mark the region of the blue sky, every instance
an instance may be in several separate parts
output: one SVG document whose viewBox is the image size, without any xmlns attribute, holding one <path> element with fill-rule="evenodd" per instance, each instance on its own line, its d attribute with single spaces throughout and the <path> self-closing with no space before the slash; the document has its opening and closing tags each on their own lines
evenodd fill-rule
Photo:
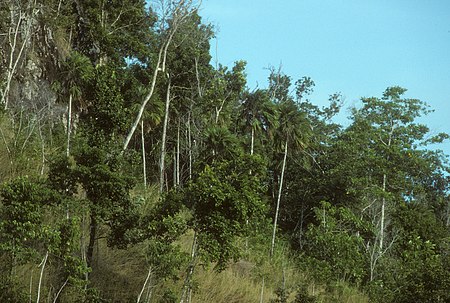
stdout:
<svg viewBox="0 0 450 303">
<path fill-rule="evenodd" d="M 315 91 L 310 99 L 314 104 L 325 105 L 330 94 L 340 91 L 345 99 L 345 108 L 357 105 L 360 97 L 380 96 L 387 87 L 397 85 L 408 89 L 406 97 L 420 99 L 427 102 L 435 111 L 424 120 L 433 133 L 445 132 L 450 133 L 450 0 L 444 0 L 240 0 L 203 0 L 200 16 L 217 27 L 217 39 L 212 42 L 212 56 L 221 63 L 230 66 L 237 60 L 247 60 L 248 87 L 267 87 L 268 66 L 278 67 L 281 63 L 283 72 L 296 80 L 304 76 L 310 76 L 316 83 Z M 450 141 L 438 146 L 450 155 Z M 345 109 L 340 120 L 343 124 L 348 113 Z"/>
</svg>

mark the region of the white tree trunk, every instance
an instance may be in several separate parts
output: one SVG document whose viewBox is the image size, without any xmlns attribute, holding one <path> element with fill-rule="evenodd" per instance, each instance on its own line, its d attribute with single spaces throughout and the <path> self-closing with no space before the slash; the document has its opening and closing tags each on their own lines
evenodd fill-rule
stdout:
<svg viewBox="0 0 450 303">
<path fill-rule="evenodd" d="M 161 147 L 160 164 L 160 193 L 162 193 L 163 192 L 164 182 L 165 162 L 166 150 L 166 144 L 167 128 L 169 117 L 170 95 L 170 82 L 169 80 L 166 96 L 165 113 L 163 125 L 163 130 Z"/>
<path fill-rule="evenodd" d="M 253 155 L 254 153 L 254 130 L 252 126 L 251 131 L 251 149 L 250 154 Z"/>
<path fill-rule="evenodd" d="M 176 185 L 179 186 L 180 186 L 180 122 L 178 121 L 177 137 L 176 156 Z"/>
<path fill-rule="evenodd" d="M 0 102 L 3 106 L 5 110 L 8 108 L 9 100 L 9 93 L 11 85 L 12 80 L 15 72 L 24 52 L 26 46 L 29 42 L 31 35 L 31 29 L 33 21 L 34 15 L 34 9 L 30 9 L 33 13 L 31 15 L 27 15 L 22 11 L 20 7 L 16 7 L 12 6 L 10 9 L 10 26 L 8 30 L 8 37 L 10 50 L 7 70 L 5 87 L 1 94 L 1 98 Z M 17 55 L 15 55 L 19 42 L 19 35 L 20 31 L 24 33 L 24 37 L 20 48 L 18 51 Z M 21 28 L 24 19 L 27 23 L 23 30 Z M 17 12 L 17 21 L 15 16 Z M 16 24 L 13 23 L 16 21 Z"/>
<path fill-rule="evenodd" d="M 183 303 L 190 302 L 191 291 L 190 282 L 195 269 L 197 252 L 197 235 L 195 231 L 194 233 L 193 240 L 191 250 L 191 259 L 184 283 L 182 293 L 180 299 L 180 303 Z"/>
<path fill-rule="evenodd" d="M 260 303 L 263 303 L 264 301 L 264 295 L 265 281 L 264 276 L 262 280 L 262 285 L 260 295 Z"/>
<path fill-rule="evenodd" d="M 141 105 L 135 120 L 125 140 L 122 151 L 126 150 L 137 127 L 140 122 L 146 106 L 148 102 L 153 95 L 156 84 L 157 78 L 160 71 L 164 73 L 166 72 L 166 62 L 168 49 L 172 41 L 174 35 L 182 23 L 195 9 L 191 9 L 192 1 L 186 1 L 182 0 L 171 10 L 170 15 L 161 16 L 161 20 L 171 19 L 172 21 L 171 27 L 167 31 L 167 38 L 162 44 L 160 48 L 158 53 L 158 57 L 153 74 L 149 92 L 144 99 Z"/>
<path fill-rule="evenodd" d="M 69 96 L 68 114 L 67 117 L 67 139 L 66 152 L 66 156 L 69 157 L 70 153 L 70 140 L 71 136 L 72 120 L 72 105 L 73 97 L 71 93 Z"/>
<path fill-rule="evenodd" d="M 144 291 L 149 280 L 151 276 L 152 272 L 152 268 L 151 265 L 148 271 L 148 273 L 142 288 L 140 293 L 139 294 L 137 299 L 137 303 L 140 303 L 141 301 L 141 297 L 144 292 Z"/>
<path fill-rule="evenodd" d="M 147 189 L 147 182 L 146 165 L 146 156 L 145 147 L 144 132 L 143 121 L 141 121 L 141 139 L 142 149 L 143 175 L 144 189 Z"/>
<path fill-rule="evenodd" d="M 43 274 L 48 257 L 48 251 L 47 251 L 45 256 L 43 260 L 40 265 L 41 266 L 40 279 L 39 277 L 38 291 L 37 296 L 36 303 L 39 303 L 40 301 L 40 295 L 42 282 Z"/>
<path fill-rule="evenodd" d="M 386 190 L 386 174 L 383 174 L 383 188 L 382 186 L 383 191 L 383 195 L 381 209 L 380 229 L 380 233 L 379 250 L 382 251 L 383 249 L 384 236 L 385 222 L 385 208 L 386 200 L 384 195 Z"/>
<path fill-rule="evenodd" d="M 53 301 L 53 303 L 56 303 L 61 292 L 68 282 L 69 278 L 67 278 L 57 293 Z"/>
<path fill-rule="evenodd" d="M 275 216 L 273 230 L 271 245 L 270 256 L 272 257 L 273 255 L 275 243 L 276 232 L 277 224 L 281 198 L 284 175 L 287 160 L 288 144 L 288 140 L 286 139 L 284 150 L 284 155 L 281 175 L 279 188 L 277 202 Z"/>
<path fill-rule="evenodd" d="M 193 179 L 192 178 L 192 164 L 193 160 L 192 149 L 192 143 L 191 124 L 191 117 L 192 105 L 188 115 L 188 144 L 189 152 L 188 150 L 189 156 L 189 180 Z"/>
</svg>

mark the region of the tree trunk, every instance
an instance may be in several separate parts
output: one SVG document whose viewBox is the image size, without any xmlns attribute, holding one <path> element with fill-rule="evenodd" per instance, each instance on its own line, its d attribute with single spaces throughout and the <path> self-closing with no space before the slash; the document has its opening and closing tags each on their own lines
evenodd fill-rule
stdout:
<svg viewBox="0 0 450 303">
<path fill-rule="evenodd" d="M 58 302 L 58 298 L 65 286 L 67 285 L 69 279 L 68 277 L 60 288 L 55 296 L 54 301 L 53 299 L 53 303 L 54 303 Z"/>
<path fill-rule="evenodd" d="M 383 195 L 381 209 L 380 229 L 380 238 L 379 247 L 380 253 L 383 249 L 384 236 L 385 222 L 385 208 L 386 200 L 384 195 L 386 190 L 386 174 L 383 174 Z"/>
<path fill-rule="evenodd" d="M 1 98 L 0 102 L 3 106 L 5 110 L 8 108 L 9 100 L 9 93 L 11 86 L 12 79 L 24 52 L 25 48 L 28 43 L 31 36 L 31 31 L 33 16 L 35 10 L 33 8 L 31 15 L 27 15 L 22 11 L 20 7 L 16 7 L 12 6 L 14 7 L 10 7 L 10 24 L 7 35 L 10 49 L 6 79 L 5 87 L 1 94 Z M 20 32 L 24 33 L 24 37 L 20 48 L 16 56 L 14 56 L 18 47 L 19 39 L 19 34 Z M 24 19 L 27 23 L 23 30 L 20 30 Z M 18 13 L 17 19 L 17 23 L 13 24 L 16 19 L 14 13 Z"/>
<path fill-rule="evenodd" d="M 145 147 L 144 132 L 143 121 L 141 121 L 141 136 L 142 152 L 143 178 L 144 185 L 144 189 L 147 189 L 147 183 L 146 164 L 146 158 Z"/>
<path fill-rule="evenodd" d="M 263 303 L 264 301 L 264 296 L 265 280 L 263 276 L 261 289 L 260 296 L 260 303 Z"/>
<path fill-rule="evenodd" d="M 252 126 L 251 131 L 251 148 L 250 155 L 253 155 L 254 153 L 254 130 Z"/>
<path fill-rule="evenodd" d="M 385 172 L 383 175 L 383 180 L 382 187 L 383 195 L 381 209 L 380 230 L 380 239 L 379 246 L 380 254 L 383 249 L 384 238 L 385 224 L 385 217 L 386 197 L 385 197 L 387 182 L 387 176 Z M 389 136 L 387 144 L 389 150 L 392 142 L 392 139 L 395 128 L 395 124 L 391 121 L 391 129 L 389 133 Z M 387 156 L 387 162 L 389 162 L 389 156 Z"/>
<path fill-rule="evenodd" d="M 90 219 L 91 219 L 90 226 L 89 237 L 89 241 L 86 256 L 86 262 L 88 267 L 92 268 L 93 255 L 94 247 L 96 239 L 97 223 L 97 221 L 95 215 L 91 214 Z"/>
<path fill-rule="evenodd" d="M 167 128 L 169 117 L 170 95 L 170 81 L 169 81 L 167 89 L 166 98 L 165 110 L 165 114 L 163 126 L 163 130 L 161 147 L 160 164 L 160 193 L 162 193 L 163 192 L 164 184 L 165 162 L 166 150 L 166 144 Z"/>
<path fill-rule="evenodd" d="M 180 186 L 180 121 L 178 121 L 177 137 L 176 156 L 176 185 L 179 186 Z"/>
<path fill-rule="evenodd" d="M 148 271 L 148 273 L 142 288 L 140 293 L 139 294 L 137 299 L 137 303 L 140 303 L 141 301 L 141 297 L 144 292 L 144 291 L 149 280 L 151 276 L 152 272 L 152 268 L 151 265 Z"/>
<path fill-rule="evenodd" d="M 274 222 L 272 238 L 270 254 L 271 258 L 273 256 L 273 252 L 274 250 L 276 233 L 277 223 L 279 211 L 283 182 L 284 178 L 284 174 L 286 165 L 288 148 L 288 140 L 286 139 L 284 150 L 284 156 L 283 160 L 281 176 L 278 194 L 276 209 Z"/>
<path fill-rule="evenodd" d="M 189 180 L 193 179 L 192 178 L 192 164 L 193 160 L 192 151 L 192 143 L 191 124 L 191 118 L 192 104 L 188 116 L 188 136 L 189 160 Z"/>
<path fill-rule="evenodd" d="M 192 245 L 191 250 L 191 260 L 189 266 L 183 286 L 183 290 L 181 295 L 180 302 L 181 303 L 189 302 L 190 301 L 189 297 L 191 292 L 191 289 L 190 282 L 193 275 L 196 263 L 197 251 L 197 235 L 198 234 L 194 233 Z"/>
<path fill-rule="evenodd" d="M 181 23 L 183 22 L 186 17 L 190 15 L 191 11 L 189 9 L 190 4 L 191 6 L 191 1 L 180 1 L 172 10 L 172 16 L 162 16 L 161 20 L 166 19 L 172 19 L 172 23 L 171 27 L 168 31 L 166 40 L 161 46 L 158 53 L 158 57 L 152 79 L 149 92 L 144 99 L 141 105 L 135 120 L 125 140 L 122 151 L 126 150 L 133 135 L 138 125 L 141 120 L 146 105 L 153 95 L 159 71 L 166 73 L 166 63 L 168 48 L 172 41 L 173 37 Z"/>
<path fill-rule="evenodd" d="M 72 103 L 73 97 L 71 93 L 69 96 L 68 114 L 67 117 L 67 141 L 66 152 L 66 156 L 69 157 L 70 153 L 70 142 L 72 122 Z"/>
<path fill-rule="evenodd" d="M 38 290 L 36 302 L 39 303 L 40 299 L 40 294 L 42 282 L 43 274 L 48 257 L 48 251 L 47 251 L 45 256 L 43 260 L 40 265 L 41 267 L 42 265 L 41 269 L 39 281 L 38 286 Z"/>
</svg>

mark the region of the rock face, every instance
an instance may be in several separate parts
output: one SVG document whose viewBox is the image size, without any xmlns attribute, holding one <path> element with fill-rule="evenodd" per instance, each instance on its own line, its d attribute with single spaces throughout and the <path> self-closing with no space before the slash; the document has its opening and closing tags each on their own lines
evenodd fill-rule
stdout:
<svg viewBox="0 0 450 303">
<path fill-rule="evenodd" d="M 60 63 L 65 58 L 60 50 L 65 47 L 58 47 L 54 32 L 48 25 L 47 15 L 48 7 L 38 3 L 19 6 L 16 1 L 6 0 L 0 6 L 0 32 L 5 34 L 0 37 L 0 57 L 2 58 L 0 72 L 0 96 L 3 109 L 10 109 L 14 111 L 21 109 L 40 111 L 44 108 L 55 105 L 57 95 L 51 87 L 58 75 Z"/>
</svg>

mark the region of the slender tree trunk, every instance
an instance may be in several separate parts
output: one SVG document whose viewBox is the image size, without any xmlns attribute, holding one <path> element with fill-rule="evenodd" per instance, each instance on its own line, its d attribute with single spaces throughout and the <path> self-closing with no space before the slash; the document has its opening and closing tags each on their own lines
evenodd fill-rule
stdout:
<svg viewBox="0 0 450 303">
<path fill-rule="evenodd" d="M 142 151 L 143 173 L 143 177 L 144 189 L 147 189 L 147 183 L 146 164 L 146 156 L 145 147 L 144 132 L 143 121 L 141 121 L 141 137 Z"/>
<path fill-rule="evenodd" d="M 177 187 L 177 160 L 176 151 L 176 147 L 174 147 L 173 150 L 173 180 L 173 184 L 174 188 Z"/>
<path fill-rule="evenodd" d="M 192 164 L 193 160 L 192 153 L 192 143 L 191 124 L 191 117 L 192 105 L 188 115 L 188 138 L 189 156 L 189 180 L 193 179 L 192 178 Z"/>
<path fill-rule="evenodd" d="M 43 260 L 40 265 L 41 266 L 41 270 L 40 275 L 38 286 L 38 290 L 36 302 L 39 303 L 40 299 L 40 295 L 42 282 L 43 274 L 48 257 L 48 251 L 47 251 L 45 256 Z"/>
<path fill-rule="evenodd" d="M 386 191 L 387 181 L 387 176 L 385 172 L 383 175 L 383 180 L 382 187 L 383 195 L 381 209 L 380 230 L 380 238 L 379 247 L 380 253 L 382 252 L 383 248 L 383 244 L 385 240 L 384 234 L 385 228 L 385 217 L 386 199 L 385 195 Z M 392 142 L 392 139 L 395 128 L 395 124 L 391 121 L 391 129 L 388 135 L 390 135 L 389 136 L 387 144 L 389 150 Z M 388 155 L 387 160 L 389 163 L 389 157 Z"/>
<path fill-rule="evenodd" d="M 287 160 L 288 144 L 288 140 L 286 139 L 284 150 L 284 156 L 283 160 L 281 176 L 278 194 L 276 209 L 274 222 L 272 238 L 270 254 L 271 258 L 273 255 L 275 243 L 276 231 L 278 218 L 280 203 L 281 198 L 284 175 Z"/>
<path fill-rule="evenodd" d="M 264 295 L 265 281 L 264 276 L 262 280 L 262 285 L 260 295 L 260 303 L 263 303 L 264 301 Z"/>
<path fill-rule="evenodd" d="M 250 154 L 253 155 L 254 153 L 254 130 L 252 126 L 251 131 L 251 149 Z"/>
<path fill-rule="evenodd" d="M 33 273 L 34 269 L 32 269 L 30 276 L 29 294 L 29 302 L 32 302 L 32 293 L 33 277 Z"/>
<path fill-rule="evenodd" d="M 141 301 L 141 297 L 144 292 L 144 291 L 149 280 L 151 276 L 152 272 L 152 268 L 150 265 L 147 276 L 144 283 L 140 293 L 139 294 L 137 299 L 137 303 L 140 303 Z"/>
<path fill-rule="evenodd" d="M 67 117 L 67 141 L 66 152 L 66 156 L 69 157 L 70 153 L 70 140 L 71 136 L 72 120 L 72 103 L 73 97 L 71 93 L 69 96 L 68 114 Z"/>
<path fill-rule="evenodd" d="M 1 99 L 0 103 L 3 104 L 5 111 L 8 107 L 9 101 L 9 92 L 11 87 L 11 83 L 15 72 L 24 52 L 25 48 L 29 41 L 31 35 L 31 31 L 32 23 L 34 17 L 33 14 L 27 16 L 23 12 L 20 7 L 16 7 L 12 6 L 14 7 L 10 7 L 10 26 L 8 30 L 8 37 L 10 49 L 9 60 L 7 71 L 5 87 L 1 95 Z M 24 33 L 24 37 L 20 48 L 16 56 L 14 56 L 18 46 L 19 40 L 19 34 L 21 31 L 21 26 L 24 19 L 27 23 L 23 31 Z M 17 19 L 17 23 L 14 25 L 15 17 L 14 13 L 18 13 Z M 30 11 L 35 11 L 32 7 Z"/>
<path fill-rule="evenodd" d="M 42 128 L 40 118 L 38 121 L 38 127 L 39 135 L 41 142 L 41 164 L 40 175 L 43 176 L 45 171 L 45 142 L 44 137 L 42 133 Z"/>
<path fill-rule="evenodd" d="M 164 73 L 166 72 L 166 64 L 168 49 L 172 41 L 174 35 L 183 21 L 189 16 L 191 12 L 189 8 L 193 1 L 186 1 L 182 0 L 173 8 L 171 16 L 163 16 L 162 19 L 172 19 L 172 24 L 170 28 L 167 33 L 167 38 L 161 46 L 158 53 L 158 57 L 152 79 L 149 92 L 144 99 L 141 105 L 135 120 L 125 140 L 123 147 L 123 151 L 126 150 L 133 135 L 138 125 L 141 120 L 146 105 L 153 95 L 156 84 L 157 78 L 160 71 Z"/>
<path fill-rule="evenodd" d="M 67 285 L 69 279 L 68 277 L 60 288 L 55 296 L 55 299 L 54 297 L 53 303 L 56 303 L 58 299 L 59 296 L 66 285 Z"/>
<path fill-rule="evenodd" d="M 386 178 L 387 180 L 386 174 L 383 174 L 383 186 L 382 184 L 383 195 L 381 209 L 380 229 L 380 238 L 379 247 L 380 253 L 383 249 L 384 236 L 385 222 L 385 208 L 386 200 L 384 195 L 386 190 Z"/>
<path fill-rule="evenodd" d="M 177 137 L 176 156 L 176 185 L 179 186 L 180 186 L 180 121 L 178 121 Z"/>
<path fill-rule="evenodd" d="M 166 98 L 165 109 L 165 113 L 163 125 L 163 130 L 161 147 L 160 164 L 160 193 L 162 193 L 163 192 L 164 184 L 165 162 L 166 150 L 166 143 L 167 129 L 169 117 L 170 97 L 170 81 L 169 81 L 167 89 Z"/>
<path fill-rule="evenodd" d="M 123 147 L 123 151 L 125 151 L 126 150 L 137 127 L 140 122 L 146 106 L 148 102 L 151 98 L 153 95 L 156 84 L 156 82 L 160 68 L 162 53 L 164 49 L 165 48 L 161 47 L 158 56 L 157 64 L 156 64 L 152 79 L 152 82 L 150 86 L 150 90 L 149 92 L 144 99 L 141 105 L 136 118 L 125 140 Z"/>
<path fill-rule="evenodd" d="M 191 260 L 183 286 L 183 290 L 181 295 L 180 302 L 181 303 L 189 302 L 190 301 L 189 297 L 191 292 L 191 287 L 190 285 L 191 281 L 194 271 L 196 263 L 197 249 L 197 235 L 198 234 L 194 233 L 192 245 L 191 250 Z"/>
</svg>

